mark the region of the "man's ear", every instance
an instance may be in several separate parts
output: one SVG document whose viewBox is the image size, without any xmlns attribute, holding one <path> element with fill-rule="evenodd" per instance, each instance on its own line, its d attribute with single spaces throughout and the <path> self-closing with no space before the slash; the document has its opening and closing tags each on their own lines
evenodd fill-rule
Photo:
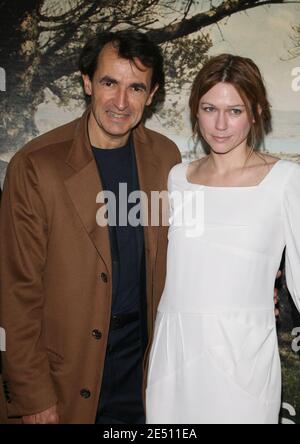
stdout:
<svg viewBox="0 0 300 444">
<path fill-rule="evenodd" d="M 150 93 L 150 94 L 147 100 L 146 105 L 146 106 L 150 106 L 151 105 L 155 94 L 159 88 L 159 86 L 160 85 L 156 84 Z"/>
<path fill-rule="evenodd" d="M 89 75 L 85 74 L 82 74 L 83 83 L 84 87 L 85 94 L 89 96 L 93 95 L 92 94 L 92 83 L 90 79 Z"/>
</svg>

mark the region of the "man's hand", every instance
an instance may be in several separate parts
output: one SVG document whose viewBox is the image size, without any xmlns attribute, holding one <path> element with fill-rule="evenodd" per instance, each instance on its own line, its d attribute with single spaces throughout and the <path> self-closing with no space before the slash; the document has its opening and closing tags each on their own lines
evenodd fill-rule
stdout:
<svg viewBox="0 0 300 444">
<path fill-rule="evenodd" d="M 51 407 L 48 409 L 40 413 L 33 415 L 27 416 L 23 416 L 23 424 L 59 424 L 59 418 L 56 404 L 55 406 Z"/>
<path fill-rule="evenodd" d="M 278 290 L 276 287 L 274 290 L 274 302 L 275 310 L 274 308 L 275 315 L 278 321 L 279 315 L 280 317 L 280 312 L 278 308 L 277 309 L 278 301 Z M 276 280 L 280 278 L 282 276 L 282 272 L 280 271 L 278 271 L 276 278 Z"/>
</svg>

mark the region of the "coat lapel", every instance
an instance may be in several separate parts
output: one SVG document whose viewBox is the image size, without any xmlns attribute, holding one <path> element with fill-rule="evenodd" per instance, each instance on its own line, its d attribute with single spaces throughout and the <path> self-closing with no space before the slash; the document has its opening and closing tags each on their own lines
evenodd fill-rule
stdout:
<svg viewBox="0 0 300 444">
<path fill-rule="evenodd" d="M 104 205 L 96 203 L 96 198 L 99 192 L 103 191 L 103 189 L 95 161 L 91 149 L 87 129 L 87 125 L 89 113 L 89 108 L 79 121 L 74 137 L 74 140 L 67 158 L 66 163 L 72 168 L 73 172 L 69 178 L 65 180 L 65 185 L 69 195 L 91 241 L 104 262 L 111 275 L 111 257 L 109 235 L 108 227 L 100 227 L 97 223 L 96 219 L 97 211 Z"/>
<path fill-rule="evenodd" d="M 158 234 L 159 228 L 158 226 L 151 226 L 151 217 L 152 213 L 151 202 L 151 191 L 161 191 L 162 184 L 159 179 L 157 172 L 159 169 L 159 160 L 155 154 L 152 146 L 153 142 L 149 139 L 143 126 L 141 124 L 134 132 L 134 143 L 136 160 L 138 173 L 139 183 L 141 191 L 145 192 L 147 196 L 148 212 L 148 224 L 144 227 L 145 241 L 145 247 L 150 253 L 152 258 L 155 258 L 157 249 Z"/>
</svg>

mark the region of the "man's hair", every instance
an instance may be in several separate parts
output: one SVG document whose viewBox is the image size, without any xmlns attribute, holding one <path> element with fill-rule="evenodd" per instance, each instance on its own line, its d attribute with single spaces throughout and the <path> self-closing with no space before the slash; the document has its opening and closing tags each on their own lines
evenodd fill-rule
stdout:
<svg viewBox="0 0 300 444">
<path fill-rule="evenodd" d="M 126 59 L 134 63 L 136 58 L 140 60 L 144 66 L 153 69 L 151 85 L 152 89 L 158 84 L 161 90 L 164 90 L 165 84 L 164 65 L 162 52 L 159 46 L 149 40 L 145 34 L 134 30 L 123 30 L 114 32 L 101 32 L 87 42 L 82 51 L 79 60 L 79 68 L 82 74 L 88 75 L 91 80 L 92 80 L 96 70 L 99 56 L 104 46 L 110 43 L 115 47 L 118 52 L 119 57 Z"/>
</svg>

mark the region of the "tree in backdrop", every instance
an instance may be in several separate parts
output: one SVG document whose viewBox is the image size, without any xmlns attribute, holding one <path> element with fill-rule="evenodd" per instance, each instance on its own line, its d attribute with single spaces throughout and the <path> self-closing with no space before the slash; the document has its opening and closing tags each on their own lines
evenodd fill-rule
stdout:
<svg viewBox="0 0 300 444">
<path fill-rule="evenodd" d="M 293 31 L 292 42 L 292 47 L 289 51 L 290 56 L 293 58 L 295 58 L 300 57 L 300 24 L 297 26 L 292 27 Z"/>
<path fill-rule="evenodd" d="M 151 40 L 162 46 L 166 59 L 167 86 L 175 93 L 180 94 L 184 85 L 189 84 L 195 73 L 207 58 L 207 53 L 212 45 L 210 37 L 205 28 L 233 15 L 253 8 L 269 6 L 275 4 L 300 3 L 283 0 L 230 0 L 224 1 L 168 0 L 68 0 L 63 2 L 58 0 L 1 0 L 0 5 L 0 66 L 5 68 L 7 78 L 6 93 L 1 93 L 0 114 L 0 152 L 16 151 L 26 142 L 38 134 L 34 119 L 38 106 L 45 101 L 45 91 L 50 91 L 62 105 L 68 104 L 71 99 L 82 100 L 82 90 L 78 87 L 79 74 L 77 70 L 78 55 L 85 41 L 95 32 L 101 30 L 115 30 L 131 27 L 147 33 Z M 172 121 L 172 114 L 170 108 L 166 117 Z"/>
</svg>

